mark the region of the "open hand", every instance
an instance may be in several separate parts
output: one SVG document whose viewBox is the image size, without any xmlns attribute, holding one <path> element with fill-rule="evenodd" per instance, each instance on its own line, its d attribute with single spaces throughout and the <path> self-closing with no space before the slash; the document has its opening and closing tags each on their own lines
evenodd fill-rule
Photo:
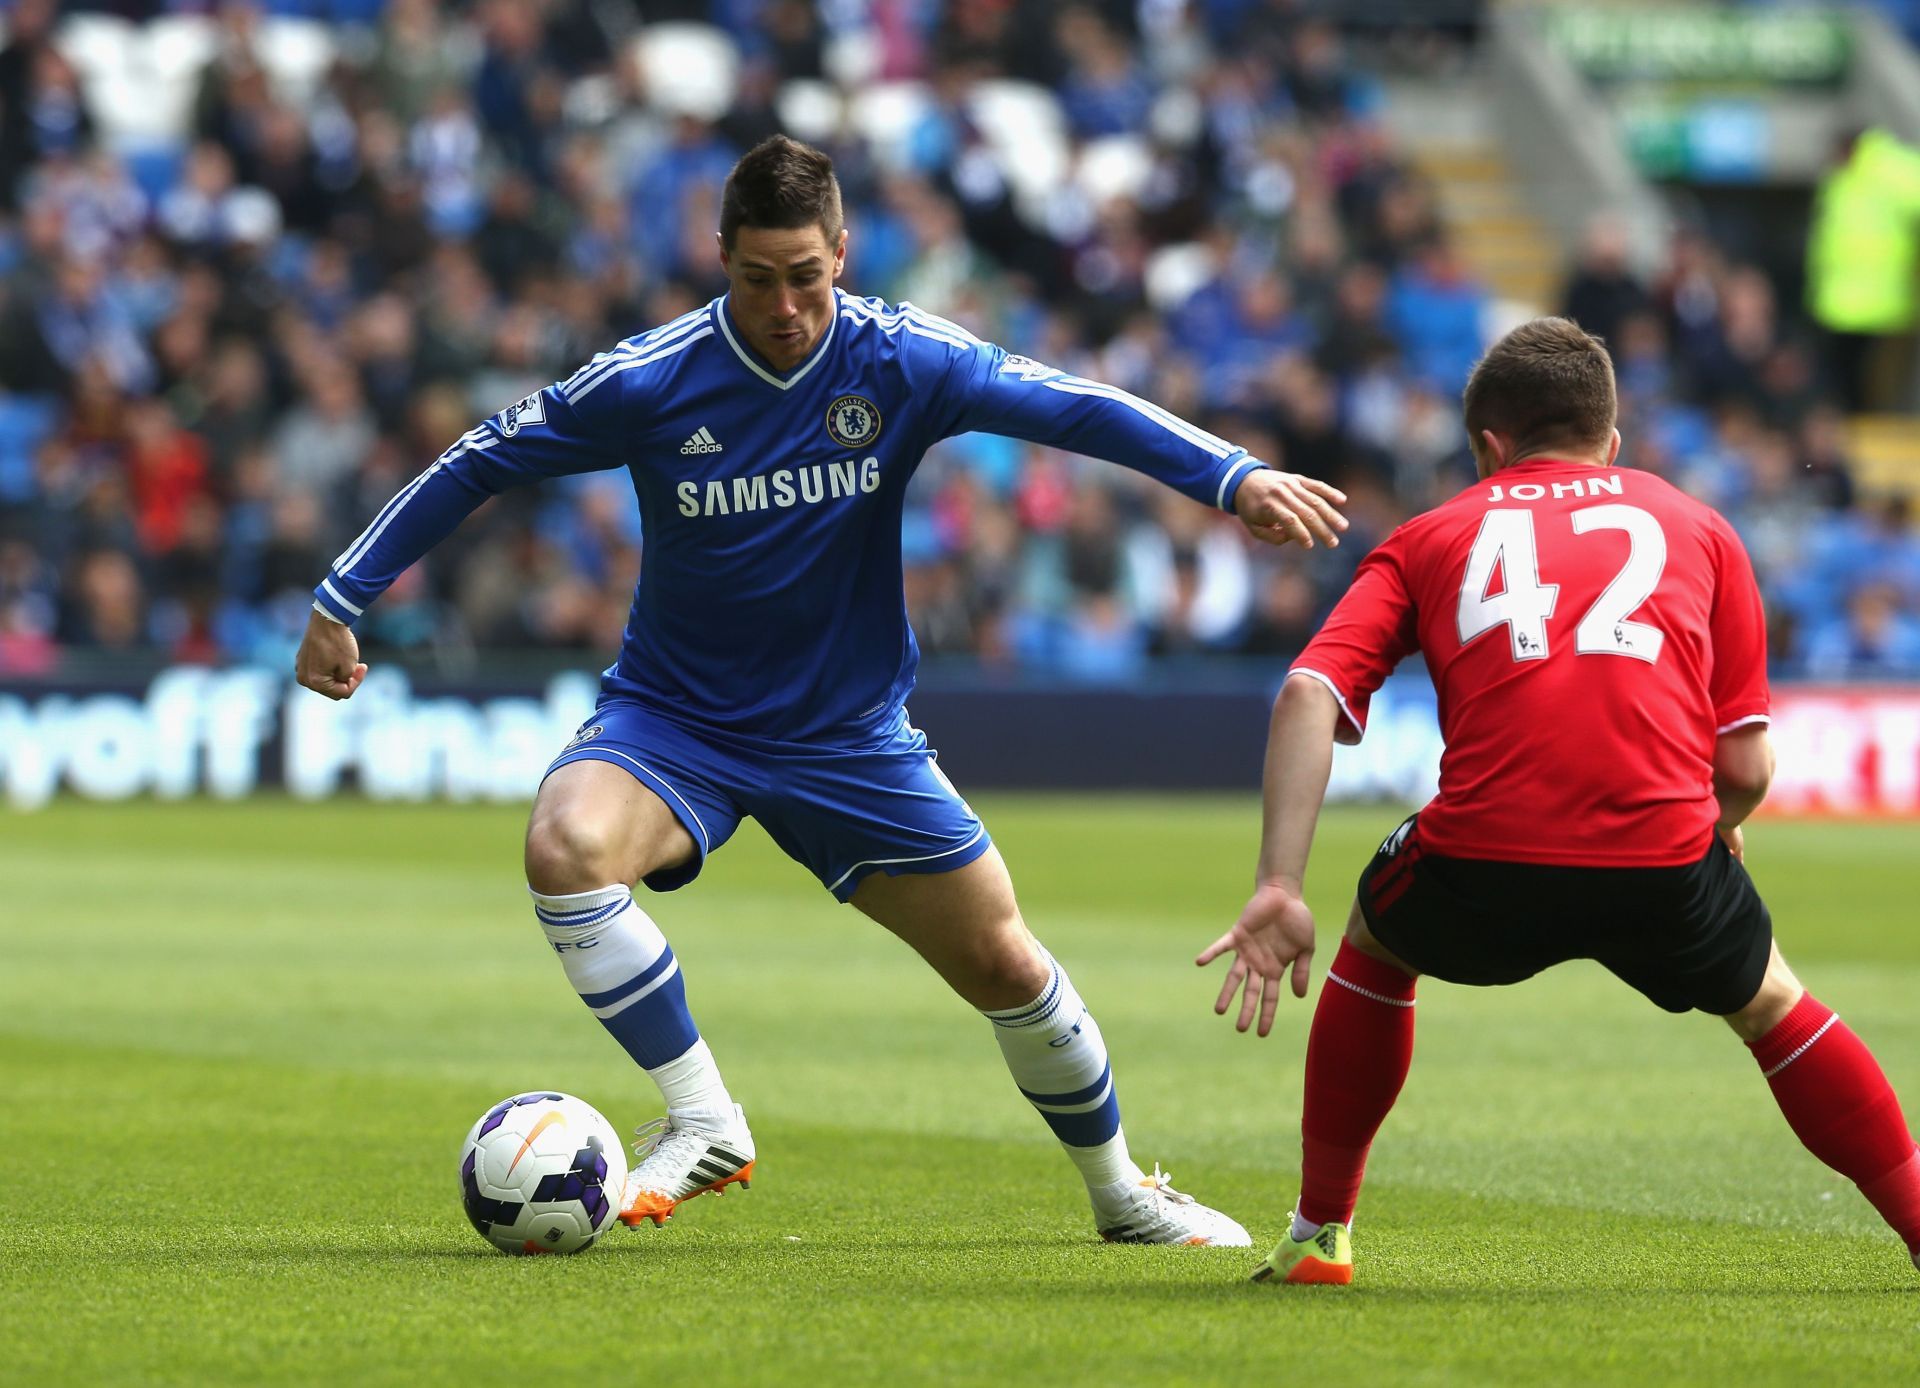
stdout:
<svg viewBox="0 0 1920 1388">
<path fill-rule="evenodd" d="M 1250 471 L 1240 482 L 1234 496 L 1234 512 L 1257 539 L 1278 546 L 1294 541 L 1311 550 L 1316 540 L 1331 547 L 1339 544 L 1339 532 L 1347 530 L 1349 522 L 1334 507 L 1347 501 L 1345 493 L 1318 479 L 1268 468 L 1260 468 Z"/>
<path fill-rule="evenodd" d="M 1225 1015 L 1244 984 L 1244 992 L 1236 1029 L 1245 1033 L 1258 1015 L 1258 1036 L 1270 1034 L 1285 977 L 1291 969 L 1291 989 L 1297 997 L 1306 997 L 1315 935 L 1313 915 L 1297 892 L 1283 883 L 1261 883 L 1233 927 L 1197 956 L 1195 963 L 1202 968 L 1230 949 L 1236 957 L 1214 1007 L 1217 1014 Z"/>
</svg>

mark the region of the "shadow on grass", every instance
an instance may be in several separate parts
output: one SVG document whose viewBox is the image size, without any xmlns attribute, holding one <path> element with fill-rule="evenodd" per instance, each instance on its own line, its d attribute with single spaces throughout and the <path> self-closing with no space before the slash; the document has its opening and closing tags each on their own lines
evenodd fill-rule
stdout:
<svg viewBox="0 0 1920 1388">
<path fill-rule="evenodd" d="M 1243 1277 L 1222 1283 L 1145 1283 L 1136 1279 L 1077 1279 L 1069 1281 L 1023 1281 L 1017 1289 L 1020 1296 L 1062 1300 L 1091 1299 L 1107 1307 L 1135 1300 L 1143 1305 L 1271 1304 L 1277 1311 L 1310 1308 L 1329 1314 L 1390 1306 L 1463 1306 L 1482 1303 L 1510 1312 L 1528 1305 L 1557 1306 L 1578 1302 L 1625 1310 L 1642 1304 L 1650 1313 L 1671 1314 L 1677 1296 L 1694 1302 L 1819 1301 L 1831 1303 L 1877 1301 L 1902 1310 L 1920 1309 L 1920 1279 L 1907 1286 L 1892 1283 L 1850 1287 L 1710 1287 L 1651 1284 L 1631 1288 L 1614 1284 L 1517 1289 L 1510 1286 L 1464 1287 L 1355 1286 L 1346 1288 L 1280 1287 L 1253 1284 Z M 975 1295 L 993 1295 L 992 1290 L 976 1290 Z"/>
</svg>

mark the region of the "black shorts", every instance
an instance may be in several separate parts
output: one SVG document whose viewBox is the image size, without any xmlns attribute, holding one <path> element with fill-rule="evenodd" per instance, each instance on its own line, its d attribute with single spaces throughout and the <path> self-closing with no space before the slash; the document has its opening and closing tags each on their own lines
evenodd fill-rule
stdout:
<svg viewBox="0 0 1920 1388">
<path fill-rule="evenodd" d="M 1443 857 L 1426 853 L 1420 844 L 1416 814 L 1389 836 L 1359 878 L 1358 901 L 1368 927 L 1383 946 L 1418 971 L 1449 982 L 1484 986 L 1516 983 L 1567 959 L 1593 959 L 1661 1007 L 1675 1013 L 1696 1009 L 1721 1016 L 1737 1012 L 1756 996 L 1770 960 L 1771 917 L 1743 867 L 1716 836 L 1698 862 L 1675 867 L 1621 868 L 1546 865 Z"/>
</svg>

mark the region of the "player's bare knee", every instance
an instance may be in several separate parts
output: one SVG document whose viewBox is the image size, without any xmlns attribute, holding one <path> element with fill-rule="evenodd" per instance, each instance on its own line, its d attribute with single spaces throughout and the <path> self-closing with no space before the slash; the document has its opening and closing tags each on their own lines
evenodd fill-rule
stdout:
<svg viewBox="0 0 1920 1388">
<path fill-rule="evenodd" d="M 1018 940 L 1007 944 L 996 956 L 993 977 L 995 983 L 1010 992 L 1023 992 L 1029 998 L 1037 996 L 1050 977 L 1050 970 L 1044 955 L 1023 930 Z"/>
<path fill-rule="evenodd" d="M 1797 1004 L 1806 991 L 1784 961 L 1776 943 L 1771 950 L 1768 967 L 1754 998 L 1738 1012 L 1728 1015 L 1724 1019 L 1743 1041 L 1757 1041 L 1773 1031 Z"/>
<path fill-rule="evenodd" d="M 538 808 L 528 827 L 525 849 L 525 865 L 528 884 L 538 893 L 558 895 L 587 891 L 631 880 L 621 859 L 619 839 L 615 826 L 598 817 L 558 809 L 542 813 Z"/>
<path fill-rule="evenodd" d="M 1045 987 L 1050 976 L 1050 969 L 1043 951 L 1025 927 L 1016 922 L 1011 928 L 1000 930 L 982 938 L 969 957 L 970 986 L 966 991 L 977 1006 L 992 1008 L 1019 1006 L 1036 998 Z"/>
</svg>

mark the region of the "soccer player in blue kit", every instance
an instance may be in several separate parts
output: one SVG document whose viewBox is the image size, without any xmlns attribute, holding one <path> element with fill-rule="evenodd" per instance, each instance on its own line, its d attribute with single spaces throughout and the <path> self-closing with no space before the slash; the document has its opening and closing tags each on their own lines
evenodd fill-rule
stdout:
<svg viewBox="0 0 1920 1388">
<path fill-rule="evenodd" d="M 691 1016 L 675 955 L 631 887 L 668 891 L 690 882 L 748 814 L 830 891 L 901 937 L 990 1022 L 1016 1084 L 1053 1130 L 1086 1182 L 1099 1232 L 1109 1241 L 1246 1246 L 1247 1231 L 1131 1160 L 1101 1032 L 1065 972 L 1024 926 L 1002 858 L 905 713 L 918 656 L 902 600 L 901 513 L 909 477 L 933 442 L 965 431 L 992 431 L 1122 463 L 1236 516 L 1262 541 L 1337 544 L 1342 494 L 1324 483 L 1281 472 L 1142 399 L 1005 353 L 944 318 L 837 290 L 847 247 L 839 188 L 825 154 L 776 136 L 741 158 L 723 189 L 719 242 L 727 295 L 621 345 L 468 432 L 390 501 L 322 579 L 295 669 L 300 683 L 334 699 L 349 698 L 365 676 L 351 625 L 395 579 L 493 493 L 545 477 L 628 468 L 645 526 L 640 579 L 618 660 L 604 674 L 598 707 L 549 767 L 531 811 L 524 861 L 537 919 L 580 998 L 660 1088 L 668 1113 L 645 1128 L 621 1203 L 623 1221 L 661 1223 L 681 1201 L 751 1178 L 756 1150 L 745 1118 Z"/>
</svg>

